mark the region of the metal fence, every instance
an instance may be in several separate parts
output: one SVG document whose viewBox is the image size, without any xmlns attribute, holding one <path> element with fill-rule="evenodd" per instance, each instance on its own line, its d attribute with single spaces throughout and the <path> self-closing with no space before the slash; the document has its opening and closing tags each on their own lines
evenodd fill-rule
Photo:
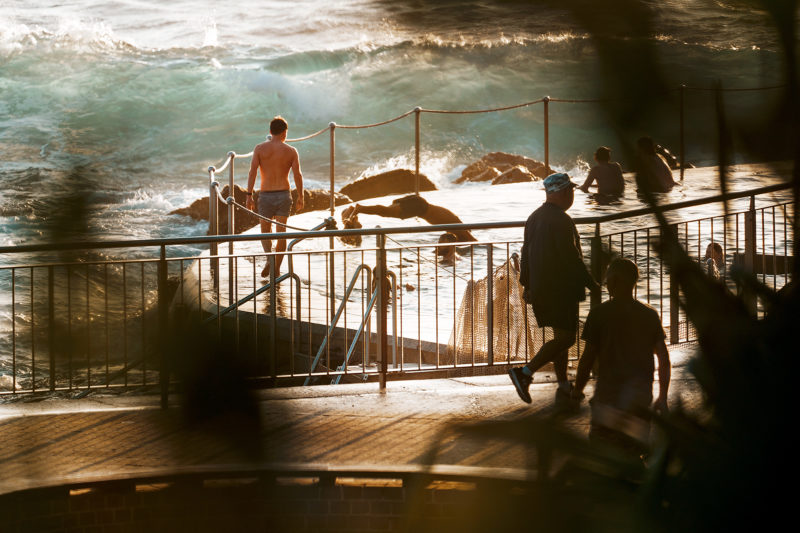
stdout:
<svg viewBox="0 0 800 533">
<path fill-rule="evenodd" d="M 86 258 L 88 251 L 106 249 L 158 249 L 156 258 L 132 260 L 64 260 L 0 266 L 0 292 L 4 309 L 0 322 L 0 394 L 58 391 L 85 391 L 125 387 L 156 387 L 165 398 L 177 370 L 176 357 L 193 357 L 180 353 L 180 321 L 188 319 L 213 335 L 253 378 L 272 385 L 394 379 L 502 372 L 505 365 L 526 361 L 550 333 L 536 326 L 530 309 L 521 304 L 515 259 L 521 240 L 448 244 L 402 243 L 422 233 L 467 229 L 523 228 L 523 221 L 493 223 L 348 230 L 323 230 L 264 235 L 215 236 L 141 241 L 36 245 L 0 248 L 0 254 L 77 253 Z M 737 292 L 730 274 L 733 264 L 757 274 L 763 283 L 777 290 L 789 281 L 793 265 L 793 205 L 785 202 L 757 208 L 754 197 L 790 187 L 779 185 L 661 207 L 665 212 L 751 196 L 750 209 L 675 224 L 680 240 L 690 255 L 702 263 L 708 243 L 720 243 L 724 259 L 718 266 L 721 279 Z M 693 333 L 679 307 L 680 295 L 657 251 L 660 229 L 651 222 L 628 231 L 603 233 L 604 226 L 617 219 L 648 216 L 650 208 L 577 220 L 587 260 L 599 279 L 610 251 L 635 260 L 641 272 L 636 296 L 657 309 L 673 343 L 691 340 Z M 256 263 L 272 255 L 261 252 L 259 241 L 263 238 L 303 239 L 302 244 L 288 249 L 285 263 L 288 271 L 273 282 L 261 280 Z M 235 253 L 168 258 L 167 249 L 182 245 L 217 244 L 224 241 L 236 246 Z M 339 244 L 337 238 L 359 235 L 369 244 L 356 248 Z M 590 305 L 607 297 L 604 292 L 593 294 L 580 311 L 584 319 Z M 441 261 L 445 247 L 458 248 L 455 261 Z M 764 312 L 755 298 L 750 303 L 754 313 Z M 577 344 L 573 358 L 583 349 Z"/>
</svg>

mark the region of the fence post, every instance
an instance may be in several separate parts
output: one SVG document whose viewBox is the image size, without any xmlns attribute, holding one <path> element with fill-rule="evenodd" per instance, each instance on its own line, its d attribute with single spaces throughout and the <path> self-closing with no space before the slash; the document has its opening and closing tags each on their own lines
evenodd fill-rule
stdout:
<svg viewBox="0 0 800 533">
<path fill-rule="evenodd" d="M 751 195 L 749 209 L 744 216 L 745 233 L 744 270 L 752 275 L 756 262 L 756 233 L 757 235 L 756 224 L 755 197 Z M 755 315 L 757 311 L 757 304 L 755 292 L 746 287 L 743 297 L 746 305 L 750 312 Z"/>
<path fill-rule="evenodd" d="M 494 317 L 493 316 L 493 245 L 488 243 L 487 248 L 487 299 L 486 303 L 487 307 L 487 362 L 490 367 L 494 364 L 493 337 L 494 333 L 493 326 Z M 472 309 L 476 309 L 473 304 Z M 473 352 L 474 350 L 474 341 L 473 343 Z"/>
<path fill-rule="evenodd" d="M 679 115 L 680 119 L 680 140 L 679 144 L 680 158 L 680 181 L 684 181 L 685 157 L 685 91 L 686 87 L 683 83 L 680 87 L 679 97 L 680 107 L 680 111 Z"/>
<path fill-rule="evenodd" d="M 674 272 L 672 267 L 670 267 L 669 278 L 669 301 L 670 323 L 670 344 L 677 344 L 679 341 L 679 332 L 680 304 L 679 295 L 680 293 L 678 279 Z"/>
<path fill-rule="evenodd" d="M 268 260 L 270 279 L 270 324 L 269 328 L 270 334 L 270 368 L 273 384 L 277 384 L 277 291 L 275 260 L 275 256 L 271 255 L 266 259 Z M 294 354 L 289 354 L 291 359 Z"/>
<path fill-rule="evenodd" d="M 330 132 L 330 215 L 334 218 L 334 190 L 335 168 L 335 131 L 336 125 L 334 121 L 329 124 Z M 329 266 L 329 278 L 331 281 L 331 287 L 329 292 L 330 312 L 331 321 L 335 314 L 335 292 L 333 286 L 333 282 L 335 273 L 334 266 L 334 256 L 333 252 L 334 246 L 334 237 L 329 237 Z"/>
<path fill-rule="evenodd" d="M 234 191 L 234 172 L 235 152 L 228 152 L 228 158 L 230 159 L 229 168 L 229 198 L 235 198 Z M 228 203 L 228 235 L 235 235 L 235 228 L 234 224 L 235 218 L 235 207 L 230 200 Z M 233 242 L 231 241 L 229 245 L 229 251 L 232 256 L 233 253 Z"/>
<path fill-rule="evenodd" d="M 168 343 L 168 307 L 169 303 L 167 300 L 167 273 L 166 250 L 165 244 L 160 246 L 160 257 L 158 265 L 157 291 L 158 297 L 158 343 L 160 354 L 160 360 L 159 379 L 161 395 L 161 408 L 166 409 L 168 405 L 169 379 L 170 365 L 168 359 L 169 354 Z"/>
<path fill-rule="evenodd" d="M 595 234 L 591 241 L 591 252 L 590 263 L 591 273 L 593 277 L 601 286 L 603 273 L 602 270 L 602 240 L 600 234 L 600 224 L 596 222 L 595 229 Z M 590 306 L 593 308 L 601 303 L 602 295 L 602 289 L 598 287 L 590 291 Z"/>
<path fill-rule="evenodd" d="M 335 130 L 336 126 L 335 122 L 329 122 L 330 134 L 330 138 L 329 159 L 330 163 L 329 174 L 330 202 L 329 210 L 332 218 L 334 215 L 335 205 L 334 192 L 335 170 Z"/>
<path fill-rule="evenodd" d="M 55 345 L 55 326 L 54 291 L 54 268 L 52 265 L 48 267 L 48 331 L 49 355 L 50 387 L 51 392 L 55 390 L 56 380 L 56 368 Z"/>
<path fill-rule="evenodd" d="M 544 155 L 545 161 L 544 161 L 546 170 L 549 174 L 550 170 L 549 161 L 549 107 L 550 97 L 546 95 L 543 99 L 544 109 Z"/>
<path fill-rule="evenodd" d="M 418 106 L 414 109 L 415 113 L 415 194 L 419 196 L 420 186 L 420 123 L 421 107 Z"/>
<path fill-rule="evenodd" d="M 228 279 L 229 305 L 231 305 L 235 302 L 234 297 L 234 282 L 236 275 L 233 258 L 234 252 L 234 245 L 233 241 L 229 241 L 228 273 Z M 233 210 L 233 196 L 229 195 L 226 200 L 228 207 L 228 234 L 233 235 L 232 230 L 234 221 Z"/>
<path fill-rule="evenodd" d="M 211 166 L 208 168 L 209 176 L 209 227 L 208 234 L 212 236 L 218 235 L 218 214 L 217 189 L 219 184 L 215 179 L 215 167 Z M 210 265 L 215 291 L 219 286 L 218 265 L 218 259 L 212 259 Z M 218 243 L 215 241 L 210 244 L 210 253 L 212 257 L 218 256 Z"/>
<path fill-rule="evenodd" d="M 377 274 L 376 278 L 377 282 L 375 285 L 378 291 L 377 296 L 378 319 L 377 330 L 378 341 L 377 352 L 377 356 L 380 367 L 380 390 L 385 392 L 386 386 L 388 366 L 387 322 L 387 302 L 385 300 L 385 293 L 384 289 L 386 274 L 385 235 L 380 233 L 376 236 L 377 240 Z"/>
</svg>

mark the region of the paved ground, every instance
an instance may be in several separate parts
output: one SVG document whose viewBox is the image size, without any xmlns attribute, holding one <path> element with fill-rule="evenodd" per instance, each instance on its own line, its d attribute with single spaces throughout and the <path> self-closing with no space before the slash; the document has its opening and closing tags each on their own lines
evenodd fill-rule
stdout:
<svg viewBox="0 0 800 533">
<path fill-rule="evenodd" d="M 119 475 L 145 474 L 166 468 L 184 468 L 202 465 L 281 464 L 310 463 L 333 466 L 368 466 L 387 469 L 397 465 L 420 465 L 433 444 L 440 444 L 435 463 L 442 465 L 519 467 L 525 464 L 526 451 L 520 446 L 497 439 L 478 439 L 453 432 L 453 423 L 512 419 L 552 411 L 555 386 L 552 375 L 540 374 L 532 387 L 533 405 L 521 403 L 506 375 L 457 379 L 390 382 L 384 394 L 375 383 L 266 390 L 257 392 L 254 402 L 223 406 L 212 398 L 209 404 L 220 411 L 215 414 L 200 405 L 194 411 L 202 414 L 193 417 L 181 404 L 181 397 L 172 396 L 170 408 L 161 410 L 158 397 L 132 394 L 96 396 L 78 400 L 17 401 L 0 404 L 0 494 L 29 487 Z M 693 347 L 672 348 L 673 361 L 672 402 L 680 401 L 689 408 L 698 407 L 701 399 L 695 383 L 686 371 L 685 362 Z M 577 433 L 588 432 L 589 410 L 585 402 L 580 413 L 567 422 Z"/>
</svg>

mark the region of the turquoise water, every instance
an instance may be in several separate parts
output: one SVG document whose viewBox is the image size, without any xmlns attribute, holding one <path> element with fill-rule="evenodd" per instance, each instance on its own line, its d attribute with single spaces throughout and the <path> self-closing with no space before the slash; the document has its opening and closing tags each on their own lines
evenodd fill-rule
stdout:
<svg viewBox="0 0 800 533">
<path fill-rule="evenodd" d="M 206 193 L 207 165 L 217 164 L 230 149 L 244 154 L 264 138 L 268 119 L 280 113 L 290 121 L 290 137 L 305 136 L 329 124 L 368 124 L 396 116 L 418 105 L 430 109 L 480 109 L 514 104 L 541 98 L 596 98 L 602 95 L 594 40 L 579 29 L 567 12 L 523 2 L 502 3 L 345 1 L 241 2 L 223 9 L 212 1 L 159 3 L 135 0 L 56 2 L 5 1 L 0 8 L 0 228 L 5 246 L 47 240 L 55 223 L 60 227 L 59 237 L 138 238 L 197 235 L 204 232 L 203 224 L 167 214 Z M 718 79 L 728 88 L 770 85 L 781 82 L 774 33 L 763 14 L 740 2 L 663 1 L 657 13 L 657 32 L 646 38 L 656 49 L 669 85 L 687 84 L 709 88 Z M 444 188 L 470 162 L 495 149 L 543 159 L 542 105 L 490 115 L 422 115 L 423 170 Z M 336 181 L 340 185 L 368 171 L 413 162 L 413 121 L 412 117 L 380 129 L 337 131 Z M 601 105 L 551 104 L 551 165 L 581 174 L 598 144 L 617 145 L 605 124 Z M 688 109 L 697 122 L 691 130 L 689 159 L 699 164 L 713 160 L 715 150 L 706 93 L 698 93 Z M 308 186 L 328 186 L 329 139 L 325 135 L 298 145 Z M 675 108 L 666 108 L 645 132 L 677 150 L 677 126 Z M 79 197 L 87 222 L 65 225 L 57 218 L 66 201 Z M 730 97 L 730 106 L 764 104 L 770 96 L 745 93 Z M 243 165 L 236 177 L 241 184 L 246 178 Z M 459 210 L 469 222 L 469 205 Z"/>
<path fill-rule="evenodd" d="M 207 166 L 219 163 L 228 151 L 247 153 L 265 137 L 268 120 L 280 113 L 290 121 L 290 137 L 302 137 L 325 128 L 332 121 L 342 125 L 370 124 L 392 118 L 413 109 L 473 110 L 507 106 L 542 98 L 595 99 L 615 96 L 602 81 L 604 72 L 596 48 L 604 43 L 650 45 L 665 85 L 673 91 L 630 115 L 630 131 L 649 134 L 674 151 L 678 149 L 677 87 L 682 83 L 692 87 L 747 88 L 782 84 L 782 60 L 768 16 L 745 2 L 700 0 L 648 2 L 655 12 L 653 30 L 639 37 L 609 28 L 598 41 L 578 25 L 567 1 L 554 8 L 549 2 L 478 2 L 358 0 L 241 1 L 229 6 L 206 0 L 162 3 L 142 0 L 76 0 L 71 2 L 4 0 L 0 5 L 0 227 L 3 246 L 63 239 L 127 239 L 203 235 L 207 224 L 168 214 L 207 194 Z M 464 166 L 495 149 L 544 159 L 543 106 L 489 114 L 422 115 L 422 170 L 443 189 L 430 197 L 455 211 L 466 223 L 523 218 L 541 202 L 541 190 L 527 194 L 521 184 L 487 192 L 482 184 L 453 185 Z M 550 104 L 550 164 L 582 180 L 597 145 L 606 144 L 622 159 L 621 141 L 606 120 L 607 103 Z M 336 131 L 336 186 L 365 174 L 399 166 L 414 168 L 414 116 L 379 128 Z M 715 161 L 716 141 L 712 92 L 692 91 L 687 98 L 688 160 L 699 166 Z M 297 144 L 308 188 L 329 186 L 329 137 L 325 134 Z M 726 93 L 725 107 L 734 123 L 771 110 L 777 91 Z M 700 181 L 684 184 L 668 195 L 669 202 L 709 195 L 717 189 L 713 171 Z M 580 193 L 571 212 L 575 217 L 642 205 L 631 189 L 620 206 L 598 206 Z M 10 273 L 0 278 L 0 330 L 8 332 Z M 154 255 L 151 248 L 132 252 L 108 251 L 92 259 Z M 651 83 L 634 70 L 618 84 Z M 760 185 L 759 177 L 747 176 L 734 185 L 739 189 Z M 612 4 L 598 3 L 597 17 L 615 17 Z M 2 265 L 26 263 L 31 257 L 5 255 Z M 196 255 L 200 248 L 171 248 L 170 255 Z M 237 163 L 237 183 L 246 183 L 246 162 Z M 92 285 L 92 298 L 102 305 L 102 296 Z M 364 219 L 365 225 L 390 222 Z M 112 285 L 120 274 L 111 270 Z"/>
</svg>

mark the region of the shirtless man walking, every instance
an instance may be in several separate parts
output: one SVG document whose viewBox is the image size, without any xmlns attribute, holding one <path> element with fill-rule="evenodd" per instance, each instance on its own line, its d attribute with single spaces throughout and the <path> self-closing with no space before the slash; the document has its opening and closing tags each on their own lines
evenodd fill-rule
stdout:
<svg viewBox="0 0 800 533">
<path fill-rule="evenodd" d="M 260 171 L 261 179 L 258 206 L 258 213 L 262 216 L 276 221 L 276 232 L 285 232 L 286 228 L 282 225 L 286 223 L 292 207 L 292 197 L 290 191 L 289 172 L 291 168 L 297 192 L 297 211 L 304 207 L 303 182 L 297 149 L 285 143 L 288 130 L 288 123 L 279 115 L 270 122 L 270 139 L 254 147 L 248 180 L 246 208 L 254 209 L 253 191 L 257 172 Z M 272 225 L 270 221 L 261 220 L 261 233 L 272 233 Z M 283 255 L 275 255 L 275 276 L 279 273 Z M 278 239 L 275 252 L 283 252 L 286 248 L 285 239 Z M 264 251 L 268 253 L 272 251 L 271 239 L 261 240 Z M 269 260 L 261 273 L 261 277 L 267 277 L 269 273 Z"/>
</svg>

